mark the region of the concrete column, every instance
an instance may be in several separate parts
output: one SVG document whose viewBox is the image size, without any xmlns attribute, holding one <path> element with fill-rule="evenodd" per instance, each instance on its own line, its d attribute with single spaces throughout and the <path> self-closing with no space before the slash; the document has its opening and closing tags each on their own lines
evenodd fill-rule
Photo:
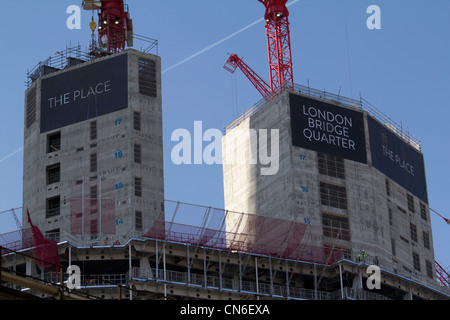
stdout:
<svg viewBox="0 0 450 320">
<path fill-rule="evenodd" d="M 404 300 L 413 300 L 413 298 L 411 290 L 410 290 L 404 294 L 403 299 Z"/>
</svg>

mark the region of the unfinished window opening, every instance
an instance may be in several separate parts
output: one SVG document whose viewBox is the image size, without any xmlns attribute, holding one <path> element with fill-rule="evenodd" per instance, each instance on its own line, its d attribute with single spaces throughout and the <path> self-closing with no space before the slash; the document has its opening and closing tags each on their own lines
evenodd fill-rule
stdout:
<svg viewBox="0 0 450 320">
<path fill-rule="evenodd" d="M 143 224 L 142 211 L 135 211 L 135 229 L 138 230 L 142 230 L 143 228 Z"/>
<path fill-rule="evenodd" d="M 335 215 L 324 213 L 322 213 L 323 235 L 331 238 L 349 241 L 351 240 L 350 232 L 349 221 L 347 217 Z"/>
<path fill-rule="evenodd" d="M 134 113 L 133 120 L 133 126 L 135 131 L 140 131 L 141 129 L 141 115 L 140 113 L 135 111 Z"/>
<path fill-rule="evenodd" d="M 431 248 L 430 241 L 429 233 L 424 231 L 423 232 L 423 242 L 424 246 L 426 249 L 430 249 Z"/>
<path fill-rule="evenodd" d="M 412 195 L 408 194 L 407 195 L 407 200 L 408 210 L 413 213 L 415 212 L 414 203 L 414 199 Z"/>
<path fill-rule="evenodd" d="M 410 236 L 412 241 L 417 242 L 418 238 L 417 237 L 417 229 L 416 225 L 415 225 L 411 223 L 410 224 Z"/>
<path fill-rule="evenodd" d="M 141 158 L 142 152 L 141 145 L 139 144 L 134 144 L 134 162 L 140 164 L 141 162 Z"/>
<path fill-rule="evenodd" d="M 60 230 L 58 227 L 57 229 L 49 230 L 45 232 L 45 237 L 49 240 L 51 240 L 59 242 L 60 240 Z"/>
<path fill-rule="evenodd" d="M 139 58 L 139 90 L 140 94 L 146 95 L 152 97 L 157 97 L 157 91 L 156 68 L 156 62 L 152 60 L 147 59 Z"/>
<path fill-rule="evenodd" d="M 336 156 L 318 152 L 318 163 L 319 173 L 322 174 L 342 179 L 345 179 L 345 174 L 344 159 Z"/>
<path fill-rule="evenodd" d="M 48 218 L 59 215 L 60 213 L 60 196 L 55 196 L 57 197 L 54 197 L 46 199 L 46 218 Z"/>
<path fill-rule="evenodd" d="M 135 196 L 142 197 L 142 178 L 138 177 L 136 177 L 134 178 L 135 186 Z"/>
<path fill-rule="evenodd" d="M 427 221 L 427 209 L 425 204 L 421 203 L 420 204 L 420 208 L 421 218 L 425 221 Z"/>
<path fill-rule="evenodd" d="M 36 87 L 33 87 L 27 94 L 26 98 L 27 102 L 26 103 L 26 126 L 27 130 L 29 128 L 35 123 L 36 119 Z"/>
<path fill-rule="evenodd" d="M 432 280 L 433 278 L 433 266 L 432 262 L 428 261 L 430 260 L 425 260 L 426 268 L 426 272 L 427 276 L 431 278 Z"/>
<path fill-rule="evenodd" d="M 46 175 L 47 185 L 60 182 L 60 163 L 49 166 L 47 166 L 46 171 Z"/>
<path fill-rule="evenodd" d="M 418 254 L 414 252 L 413 253 L 413 266 L 415 270 L 420 271 L 421 271 L 420 258 Z"/>
<path fill-rule="evenodd" d="M 333 207 L 346 210 L 347 208 L 347 200 L 346 191 L 345 187 L 327 183 L 323 182 L 320 182 L 320 188 L 321 204 L 324 205 Z"/>
<path fill-rule="evenodd" d="M 90 172 L 93 173 L 97 172 L 97 153 L 91 153 L 90 156 Z"/>
<path fill-rule="evenodd" d="M 91 122 L 90 123 L 90 139 L 93 140 L 97 140 L 97 122 L 96 120 Z"/>
<path fill-rule="evenodd" d="M 50 134 L 47 137 L 47 153 L 50 153 L 58 151 L 61 149 L 61 132 L 58 132 Z"/>
</svg>

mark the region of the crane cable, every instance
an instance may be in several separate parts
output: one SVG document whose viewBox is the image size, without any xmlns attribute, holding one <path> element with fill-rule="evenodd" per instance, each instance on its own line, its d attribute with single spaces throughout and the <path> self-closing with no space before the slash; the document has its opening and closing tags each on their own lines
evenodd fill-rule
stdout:
<svg viewBox="0 0 450 320">
<path fill-rule="evenodd" d="M 440 217 L 445 220 L 446 223 L 450 225 L 450 219 L 448 219 L 444 217 L 436 211 L 431 208 L 429 209 L 432 211 Z"/>
</svg>

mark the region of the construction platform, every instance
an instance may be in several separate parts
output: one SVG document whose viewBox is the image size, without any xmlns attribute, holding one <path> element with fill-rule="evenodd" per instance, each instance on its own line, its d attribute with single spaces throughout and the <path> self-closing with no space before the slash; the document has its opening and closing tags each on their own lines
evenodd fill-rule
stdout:
<svg viewBox="0 0 450 320">
<path fill-rule="evenodd" d="M 368 267 L 373 264 L 373 257 L 365 257 L 365 261 L 358 261 L 358 253 L 344 252 L 327 248 L 309 248 L 306 242 L 300 242 L 298 248 L 284 249 L 278 252 L 269 246 L 264 253 L 260 242 L 244 241 L 229 234 L 211 231 L 211 225 L 204 223 L 202 227 L 180 225 L 173 216 L 171 221 L 167 221 L 138 236 L 131 232 L 127 241 L 110 240 L 106 241 L 98 237 L 84 238 L 66 234 L 59 234 L 57 245 L 59 258 L 58 271 L 52 266 L 46 268 L 40 267 L 35 248 L 24 240 L 25 230 L 14 233 L 18 239 L 14 242 L 12 234 L 2 235 L 1 288 L 17 293 L 17 297 L 9 295 L 10 299 L 22 297 L 45 299 L 85 299 L 174 300 L 193 299 L 216 300 L 261 300 L 266 299 L 313 300 L 450 300 L 450 288 L 425 277 L 421 279 L 405 272 L 395 272 L 387 261 L 377 261 L 380 271 L 381 289 L 370 289 L 367 285 L 369 276 Z M 80 267 L 81 272 L 80 287 L 69 291 L 67 284 L 68 277 L 67 268 L 74 265 Z M 182 211 L 186 204 L 174 203 L 176 210 Z M 208 208 L 200 206 L 196 209 L 206 209 L 209 215 Z M 296 259 L 292 252 L 298 252 Z"/>
</svg>

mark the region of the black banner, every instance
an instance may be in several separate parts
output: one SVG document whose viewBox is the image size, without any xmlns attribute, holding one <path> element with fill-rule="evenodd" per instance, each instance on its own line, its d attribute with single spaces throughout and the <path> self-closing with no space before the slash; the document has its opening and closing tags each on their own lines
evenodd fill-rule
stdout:
<svg viewBox="0 0 450 320">
<path fill-rule="evenodd" d="M 41 133 L 59 128 L 127 108 L 128 102 L 127 55 L 123 54 L 116 57 L 93 63 L 80 68 L 53 76 L 42 80 L 41 89 Z"/>
<path fill-rule="evenodd" d="M 334 105 L 294 94 L 290 94 L 290 108 L 292 135 L 292 144 L 295 146 L 339 156 L 347 159 L 363 163 L 367 163 L 366 145 L 363 113 Z"/>
<path fill-rule="evenodd" d="M 384 174 L 426 203 L 428 203 L 427 189 L 425 173 L 424 158 L 422 154 L 402 139 L 379 123 L 368 115 L 368 123 L 371 149 L 372 165 Z"/>
</svg>

